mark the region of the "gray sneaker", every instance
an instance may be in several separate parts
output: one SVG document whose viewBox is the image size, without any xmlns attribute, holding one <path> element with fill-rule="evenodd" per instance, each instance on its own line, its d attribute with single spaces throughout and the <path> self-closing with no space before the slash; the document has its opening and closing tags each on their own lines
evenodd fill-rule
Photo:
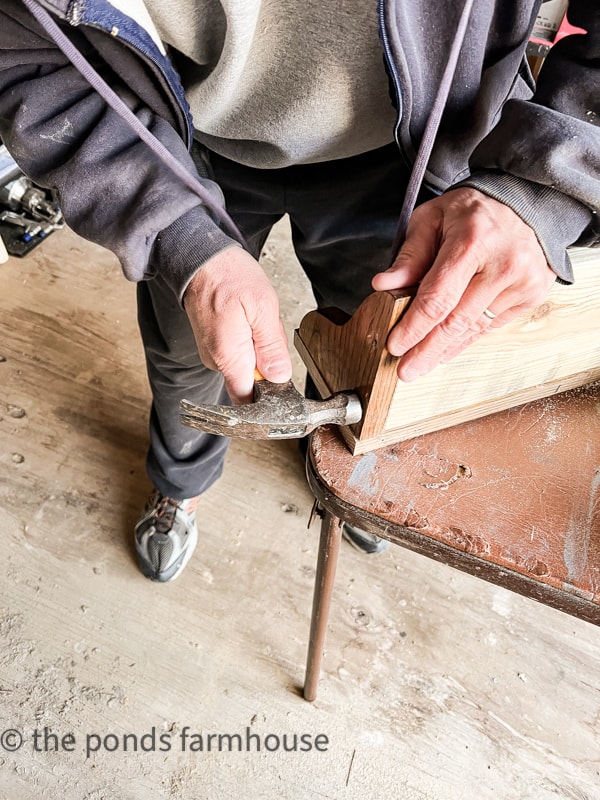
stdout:
<svg viewBox="0 0 600 800">
<path fill-rule="evenodd" d="M 389 545 L 389 541 L 348 524 L 344 522 L 343 527 L 343 537 L 358 550 L 363 553 L 370 554 L 375 554 L 383 552 Z"/>
<path fill-rule="evenodd" d="M 195 513 L 199 497 L 179 500 L 163 496 L 156 489 L 149 499 L 143 512 L 135 527 L 135 546 L 140 568 L 144 575 L 154 581 L 165 582 L 174 580 L 182 571 L 191 557 L 197 544 L 197 527 Z"/>
</svg>

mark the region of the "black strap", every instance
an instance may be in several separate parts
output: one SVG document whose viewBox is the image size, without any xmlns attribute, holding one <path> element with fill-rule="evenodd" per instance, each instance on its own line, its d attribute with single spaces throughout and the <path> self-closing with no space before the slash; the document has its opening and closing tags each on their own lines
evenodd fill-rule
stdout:
<svg viewBox="0 0 600 800">
<path fill-rule="evenodd" d="M 447 101 L 459 56 L 466 34 L 469 19 L 474 0 L 466 0 L 458 25 L 448 58 L 446 66 L 433 104 L 410 176 L 401 211 L 392 252 L 394 260 L 405 239 L 409 221 L 415 206 L 416 201 L 433 147 L 441 119 Z"/>
</svg>

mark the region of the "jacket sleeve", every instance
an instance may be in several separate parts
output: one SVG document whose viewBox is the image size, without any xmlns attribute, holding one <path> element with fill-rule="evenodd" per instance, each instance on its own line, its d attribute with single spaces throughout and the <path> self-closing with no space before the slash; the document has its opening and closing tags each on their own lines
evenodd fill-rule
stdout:
<svg viewBox="0 0 600 800">
<path fill-rule="evenodd" d="M 37 183 L 56 190 L 66 222 L 78 234 L 115 252 L 128 279 L 138 281 L 160 272 L 180 299 L 193 274 L 210 256 L 234 243 L 220 228 L 199 201 L 104 102 L 50 40 L 18 0 L 3 0 L 0 16 L 0 136 L 22 170 Z M 64 26 L 65 31 L 146 126 L 194 176 L 198 174 L 168 103 L 155 90 L 154 104 L 132 89 L 135 81 L 126 82 L 99 54 L 106 34 L 96 31 L 85 37 L 76 27 Z M 205 185 L 223 205 L 222 194 L 215 183 L 203 180 Z M 131 65 L 132 56 L 123 49 L 125 62 L 122 72 Z"/>
<path fill-rule="evenodd" d="M 533 96 L 527 100 L 509 100 L 505 105 L 498 123 L 474 151 L 470 163 L 472 175 L 458 185 L 474 187 L 508 205 L 534 229 L 550 265 L 563 282 L 573 282 L 572 268 L 565 248 L 570 245 L 598 246 L 600 242 L 598 212 L 600 205 L 600 68 L 600 5 L 589 0 L 571 0 L 568 14 L 570 23 L 588 32 L 565 37 L 552 48 L 544 63 Z"/>
</svg>

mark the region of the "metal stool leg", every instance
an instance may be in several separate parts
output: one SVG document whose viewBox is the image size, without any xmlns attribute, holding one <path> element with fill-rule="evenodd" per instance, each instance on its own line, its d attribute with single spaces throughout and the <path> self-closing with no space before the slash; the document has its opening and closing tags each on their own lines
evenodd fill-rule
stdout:
<svg viewBox="0 0 600 800">
<path fill-rule="evenodd" d="M 304 698 L 311 702 L 315 700 L 316 696 L 332 594 L 342 531 L 342 521 L 325 510 L 321 526 L 318 556 L 314 590 L 313 603 L 304 692 Z"/>
</svg>

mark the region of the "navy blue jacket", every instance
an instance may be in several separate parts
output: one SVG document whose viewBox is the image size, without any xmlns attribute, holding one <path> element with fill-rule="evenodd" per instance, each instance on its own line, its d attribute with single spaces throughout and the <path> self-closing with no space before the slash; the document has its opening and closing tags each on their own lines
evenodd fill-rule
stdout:
<svg viewBox="0 0 600 800">
<path fill-rule="evenodd" d="M 439 193 L 464 181 L 512 207 L 534 229 L 551 265 L 561 280 L 573 280 L 566 247 L 573 244 L 600 244 L 600 131 L 598 124 L 600 41 L 600 6 L 596 0 L 570 0 L 569 21 L 588 32 L 564 39 L 552 49 L 535 88 L 523 55 L 541 0 L 477 0 L 426 178 L 429 188 Z M 0 135 L 23 170 L 40 184 L 56 188 L 66 220 L 75 232 L 116 252 L 128 278 L 139 281 L 159 271 L 180 298 L 196 269 L 231 241 L 192 192 L 177 184 L 170 172 L 98 96 L 39 27 L 19 0 L 3 0 L 0 12 Z M 196 170 L 189 153 L 193 132 L 191 118 L 179 77 L 143 26 L 117 11 L 107 0 L 41 0 L 71 38 L 148 127 L 193 174 Z M 380 0 L 380 34 L 399 118 L 395 133 L 401 155 L 412 163 L 450 47 L 462 4 L 448 1 L 443 10 L 430 0 Z M 217 185 L 204 181 L 217 198 L 221 196 Z"/>
</svg>

